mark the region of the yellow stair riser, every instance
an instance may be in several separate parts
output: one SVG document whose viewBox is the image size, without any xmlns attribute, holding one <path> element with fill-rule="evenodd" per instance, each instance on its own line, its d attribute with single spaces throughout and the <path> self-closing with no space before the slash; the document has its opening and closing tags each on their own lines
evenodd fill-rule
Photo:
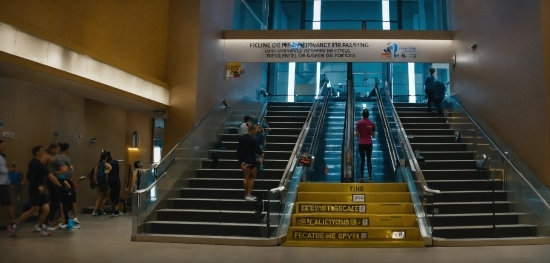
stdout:
<svg viewBox="0 0 550 263">
<path fill-rule="evenodd" d="M 369 239 L 382 240 L 405 240 L 416 241 L 420 240 L 420 232 L 418 228 L 414 227 L 374 227 L 362 228 L 352 227 L 348 228 L 322 227 L 296 227 L 290 227 L 286 238 L 287 240 L 306 241 L 355 241 L 359 242 L 364 241 L 369 241 Z M 399 239 L 394 239 L 392 236 L 397 234 L 393 232 L 404 232 L 404 236 Z"/>
<path fill-rule="evenodd" d="M 351 214 L 414 214 L 413 203 L 394 203 L 390 202 L 386 203 L 358 203 L 326 202 L 295 202 L 295 214 L 302 213 L 328 213 Z"/>
<path fill-rule="evenodd" d="M 385 215 L 366 214 L 362 215 L 320 214 L 294 214 L 292 217 L 291 226 L 303 226 L 332 227 L 416 227 L 416 219 L 415 215 L 409 214 Z"/>
<path fill-rule="evenodd" d="M 397 241 L 375 240 L 370 240 L 365 242 L 345 241 L 326 241 L 322 242 L 314 241 L 303 241 L 289 240 L 282 244 L 282 246 L 295 247 L 318 247 L 341 248 L 393 248 L 416 247 L 425 247 L 424 241 Z"/>
<path fill-rule="evenodd" d="M 374 193 L 370 192 L 366 193 L 334 193 L 312 192 L 299 192 L 297 201 L 302 202 L 411 202 L 411 198 L 409 192 L 397 193 L 390 193 L 386 192 Z"/>
<path fill-rule="evenodd" d="M 299 187 L 299 192 L 408 192 L 407 184 L 403 183 L 301 183 Z"/>
</svg>

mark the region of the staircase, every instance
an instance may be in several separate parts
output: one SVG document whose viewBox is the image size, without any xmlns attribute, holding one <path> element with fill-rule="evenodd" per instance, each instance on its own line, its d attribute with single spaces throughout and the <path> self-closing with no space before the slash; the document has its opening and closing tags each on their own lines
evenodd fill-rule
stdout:
<svg viewBox="0 0 550 263">
<path fill-rule="evenodd" d="M 399 183 L 379 183 L 375 184 L 357 183 L 301 183 L 294 212 L 284 246 L 339 247 L 423 247 L 424 243 L 421 239 L 407 185 Z"/>
<path fill-rule="evenodd" d="M 287 103 L 269 102 L 266 115 L 271 130 L 266 139 L 264 170 L 259 172 L 252 193 L 260 201 L 252 202 L 244 200 L 242 172 L 236 159 L 236 151 L 238 144 L 237 128 L 228 129 L 226 134 L 222 134 L 222 143 L 228 150 L 211 150 L 210 154 L 215 153 L 218 158 L 217 164 L 210 159 L 202 160 L 201 169 L 196 170 L 196 178 L 189 179 L 189 186 L 180 190 L 180 198 L 167 199 L 167 209 L 156 210 L 156 221 L 147 222 L 145 228 L 148 233 L 155 234 L 189 235 L 196 236 L 217 236 L 250 237 L 254 238 L 267 237 L 266 225 L 264 221 L 267 212 L 255 213 L 257 206 L 265 205 L 266 200 L 262 200 L 269 189 L 277 187 L 282 176 L 311 107 L 312 103 Z M 280 210 L 279 200 L 272 200 L 270 204 L 270 211 L 276 215 Z M 272 224 L 270 232 L 278 227 Z"/>
<path fill-rule="evenodd" d="M 442 194 L 436 194 L 428 203 L 427 215 L 433 227 L 433 237 L 448 239 L 508 237 L 533 237 L 537 235 L 537 225 L 521 224 L 522 213 L 513 212 L 514 203 L 507 200 L 507 193 L 504 189 L 502 171 L 491 171 L 477 168 L 477 152 L 467 150 L 472 148 L 472 142 L 455 142 L 455 132 L 445 118 L 438 118 L 434 112 L 426 112 L 426 105 L 413 103 L 394 103 L 398 115 L 408 136 L 413 150 L 418 150 L 425 161 L 419 164 L 427 183 L 430 188 L 440 190 Z M 472 129 L 469 123 L 459 124 L 452 123 L 461 130 Z M 495 174 L 494 186 L 491 178 L 491 173 Z M 497 226 L 494 232 L 493 223 Z M 495 201 L 493 206 L 493 197 Z"/>
</svg>

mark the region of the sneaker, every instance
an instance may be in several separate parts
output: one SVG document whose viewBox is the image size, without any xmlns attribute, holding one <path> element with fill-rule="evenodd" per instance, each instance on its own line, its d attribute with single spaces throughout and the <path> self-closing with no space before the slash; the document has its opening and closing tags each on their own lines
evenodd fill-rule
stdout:
<svg viewBox="0 0 550 263">
<path fill-rule="evenodd" d="M 264 166 L 262 164 L 260 167 L 259 165 L 259 170 L 263 170 L 264 168 Z"/>
<path fill-rule="evenodd" d="M 73 220 L 75 223 L 76 224 L 80 224 L 80 221 L 75 217 L 74 216 Z"/>
<path fill-rule="evenodd" d="M 59 226 L 60 229 L 65 229 L 69 228 L 69 225 L 67 224 L 60 223 Z"/>
<path fill-rule="evenodd" d="M 80 230 L 81 228 L 81 226 L 79 225 L 75 225 L 72 227 L 68 229 L 73 230 Z"/>
<path fill-rule="evenodd" d="M 372 177 L 369 177 L 368 181 L 369 183 L 372 182 Z"/>
<path fill-rule="evenodd" d="M 98 212 L 99 215 L 106 215 L 105 211 L 102 209 L 101 208 Z"/>
<path fill-rule="evenodd" d="M 364 178 L 360 178 L 360 182 L 364 182 Z"/>
<path fill-rule="evenodd" d="M 34 228 L 34 229 L 36 232 L 40 232 L 42 229 L 39 225 L 35 225 Z"/>
<path fill-rule="evenodd" d="M 11 225 L 7 227 L 7 231 L 9 232 L 10 236 L 15 237 L 16 235 L 17 230 Z"/>
<path fill-rule="evenodd" d="M 52 234 L 52 233 L 45 229 L 41 229 L 40 231 L 40 235 L 43 236 L 51 236 Z"/>
<path fill-rule="evenodd" d="M 256 198 L 254 196 L 250 195 L 246 195 L 245 198 L 245 200 L 250 201 L 256 201 Z"/>
<path fill-rule="evenodd" d="M 55 227 L 48 225 L 44 224 L 43 223 L 42 228 L 47 230 L 48 231 L 52 231 L 56 229 Z"/>
<path fill-rule="evenodd" d="M 94 217 L 99 215 L 97 211 L 93 211 L 92 213 L 92 217 L 93 215 Z"/>
<path fill-rule="evenodd" d="M 113 210 L 112 216 L 115 217 L 119 216 L 121 213 L 117 210 Z"/>
</svg>

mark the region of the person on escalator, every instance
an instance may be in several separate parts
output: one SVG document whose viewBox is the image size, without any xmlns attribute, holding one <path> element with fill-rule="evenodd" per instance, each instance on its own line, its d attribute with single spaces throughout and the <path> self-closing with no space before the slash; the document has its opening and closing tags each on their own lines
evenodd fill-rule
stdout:
<svg viewBox="0 0 550 263">
<path fill-rule="evenodd" d="M 425 93 L 427 97 L 427 111 L 430 112 L 431 112 L 431 104 L 434 103 L 435 105 L 434 98 L 434 89 L 433 84 L 435 80 L 434 73 L 435 73 L 435 69 L 434 68 L 430 68 L 429 70 L 429 74 L 430 74 L 425 80 Z"/>
<path fill-rule="evenodd" d="M 364 174 L 365 156 L 367 160 L 368 172 L 369 177 L 367 182 L 372 182 L 372 161 L 371 163 L 373 143 L 372 140 L 375 135 L 375 125 L 372 121 L 368 119 L 369 115 L 368 109 L 364 109 L 362 113 L 362 119 L 356 123 L 356 130 L 355 134 L 358 139 L 358 148 L 360 155 L 361 160 L 360 169 L 361 173 L 361 177 L 360 181 L 363 182 L 364 180 Z"/>
<path fill-rule="evenodd" d="M 237 155 L 240 166 L 242 170 L 244 179 L 243 181 L 244 191 L 245 189 L 244 199 L 250 201 L 254 201 L 258 199 L 251 194 L 253 188 L 257 173 L 258 161 L 257 163 L 255 154 L 257 154 L 261 157 L 263 157 L 263 153 L 260 147 L 259 142 L 255 139 L 256 131 L 256 127 L 253 125 L 248 125 L 248 133 L 243 135 L 239 137 L 239 143 L 237 151 Z"/>
</svg>

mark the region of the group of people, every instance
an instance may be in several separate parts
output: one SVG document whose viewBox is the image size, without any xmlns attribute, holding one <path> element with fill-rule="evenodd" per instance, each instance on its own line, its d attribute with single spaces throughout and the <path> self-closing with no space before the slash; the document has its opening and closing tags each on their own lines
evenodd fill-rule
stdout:
<svg viewBox="0 0 550 263">
<path fill-rule="evenodd" d="M 435 78 L 434 73 L 435 75 L 435 69 L 430 67 L 429 72 L 430 75 L 426 78 L 425 83 L 425 93 L 427 97 L 427 111 L 431 113 L 431 104 L 433 103 L 437 111 L 438 117 L 444 117 L 442 109 L 441 104 L 445 96 L 445 88 L 446 90 L 445 84 Z"/>
<path fill-rule="evenodd" d="M 252 191 L 257 174 L 258 169 L 263 170 L 264 158 L 265 158 L 264 153 L 266 141 L 266 137 L 271 129 L 268 124 L 267 119 L 264 119 L 262 125 L 254 125 L 250 123 L 251 118 L 247 115 L 239 126 L 239 142 L 237 151 L 237 155 L 241 170 L 242 170 L 244 179 L 243 181 L 244 191 L 244 199 L 250 201 L 254 201 L 258 199 L 252 195 Z"/>
<path fill-rule="evenodd" d="M 16 236 L 21 224 L 35 214 L 39 214 L 38 223 L 34 228 L 41 236 L 50 236 L 55 229 L 80 229 L 80 222 L 77 217 L 78 212 L 76 198 L 77 183 L 87 177 L 72 178 L 74 169 L 68 156 L 69 144 L 65 143 L 51 144 L 46 150 L 41 146 L 32 147 L 32 158 L 28 165 L 27 175 L 21 178 L 21 182 L 11 182 L 9 174 L 15 171 L 15 167 L 8 168 L 6 156 L 3 152 L 5 148 L 5 142 L 0 139 L 0 203 L 6 211 L 8 219 L 12 222 L 7 228 L 11 236 Z M 99 163 L 94 168 L 94 186 L 98 193 L 93 216 L 105 214 L 103 210 L 106 200 L 110 197 L 113 204 L 113 216 L 121 215 L 119 205 L 120 185 L 118 161 L 114 160 L 109 152 L 102 152 Z M 10 196 L 10 188 L 23 186 L 28 182 L 29 184 L 28 190 L 30 209 L 24 212 L 16 219 Z M 73 215 L 72 219 L 68 218 L 71 211 Z M 49 199 L 46 195 L 46 188 L 49 193 Z"/>
</svg>

